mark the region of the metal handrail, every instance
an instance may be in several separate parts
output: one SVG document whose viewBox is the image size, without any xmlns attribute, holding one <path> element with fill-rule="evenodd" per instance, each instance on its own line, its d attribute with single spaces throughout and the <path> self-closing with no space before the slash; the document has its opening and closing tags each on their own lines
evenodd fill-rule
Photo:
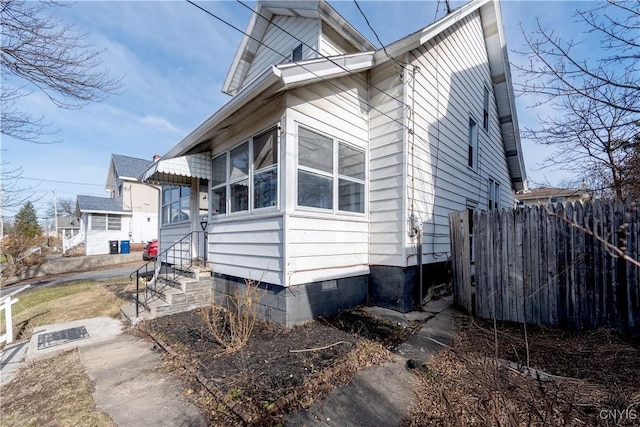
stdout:
<svg viewBox="0 0 640 427">
<path fill-rule="evenodd" d="M 190 269 L 193 265 L 194 256 L 192 252 L 194 235 L 199 236 L 200 231 L 192 231 L 157 255 L 156 260 L 147 262 L 129 275 L 131 281 L 135 273 L 136 279 L 136 317 L 139 317 L 139 308 L 140 302 L 139 298 L 140 292 L 139 288 L 141 276 L 149 277 L 151 271 L 153 271 L 153 276 L 151 280 L 147 281 L 147 285 L 152 284 L 156 285 L 155 293 L 157 293 L 157 282 L 160 277 L 164 278 L 164 283 L 176 283 L 177 279 L 186 276 L 184 272 Z M 148 306 L 148 286 L 145 286 L 145 294 L 144 305 Z M 153 261 L 153 270 L 149 270 L 149 266 Z M 180 260 L 179 268 L 177 268 L 176 260 Z M 189 262 L 184 264 L 185 259 Z M 145 273 L 141 273 L 143 269 Z"/>
</svg>

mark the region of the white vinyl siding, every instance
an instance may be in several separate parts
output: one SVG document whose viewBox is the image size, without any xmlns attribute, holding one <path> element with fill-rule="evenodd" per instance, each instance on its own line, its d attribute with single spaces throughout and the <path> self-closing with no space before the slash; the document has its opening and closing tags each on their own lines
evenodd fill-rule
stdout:
<svg viewBox="0 0 640 427">
<path fill-rule="evenodd" d="M 267 67 L 272 65 L 290 61 L 293 50 L 303 42 L 302 53 L 302 60 L 318 57 L 317 53 L 312 49 L 317 50 L 320 30 L 320 20 L 308 18 L 278 15 L 273 18 L 273 23 L 277 25 L 270 24 L 262 40 L 262 44 L 258 48 L 242 86 L 244 86 L 264 71 Z M 295 35 L 295 38 L 281 30 L 284 29 L 291 34 Z M 307 45 L 313 47 L 310 49 Z"/>
<path fill-rule="evenodd" d="M 287 188 L 286 243 L 286 283 L 292 285 L 348 277 L 369 273 L 369 245 L 368 194 L 364 195 L 364 214 L 336 210 L 329 213 L 322 209 L 304 210 L 296 209 L 297 189 Z M 368 177 L 368 94 L 366 74 L 361 74 L 362 79 L 350 76 L 294 89 L 287 93 L 287 132 L 288 144 L 287 159 L 297 159 L 297 129 L 306 128 L 330 137 L 337 143 L 342 142 L 364 154 L 365 164 L 364 175 Z M 297 176 L 297 161 L 287 164 L 287 179 Z M 340 165 L 338 160 L 334 163 L 334 179 L 340 180 Z M 359 178 L 351 178 L 349 174 L 356 175 L 356 172 L 344 169 L 345 177 L 359 182 Z M 338 152 L 334 151 L 337 159 Z"/>
<path fill-rule="evenodd" d="M 401 266 L 405 265 L 403 254 L 404 210 L 403 204 L 405 133 L 405 129 L 402 125 L 404 118 L 404 109 L 401 101 L 403 97 L 403 85 L 396 68 L 392 62 L 388 62 L 370 72 L 371 89 L 370 136 L 369 188 L 370 194 L 370 242 L 371 264 Z"/>
<path fill-rule="evenodd" d="M 469 129 L 470 117 L 477 123 L 476 129 L 482 125 L 484 102 L 483 91 L 487 81 L 491 81 L 490 73 L 479 15 L 476 11 L 436 38 L 409 54 L 409 61 L 421 70 L 416 74 L 415 95 L 415 157 L 416 167 L 420 172 L 414 177 L 416 198 L 415 205 L 419 220 L 424 221 L 423 234 L 423 249 L 425 262 L 442 258 L 450 251 L 448 221 L 448 213 L 453 210 L 460 211 L 465 209 L 467 200 L 485 201 L 478 205 L 478 209 L 486 209 L 488 201 L 488 179 L 492 176 L 501 188 L 510 188 L 510 181 L 493 90 L 489 94 L 488 132 L 478 132 L 476 166 L 475 170 L 468 168 Z M 509 206 L 513 204 L 512 196 L 503 190 L 501 194 L 500 206 Z M 407 193 L 408 200 L 413 192 L 409 178 Z M 410 87 L 406 87 L 410 103 L 412 96 Z M 408 170 L 411 174 L 411 158 L 408 158 Z"/>
<path fill-rule="evenodd" d="M 287 218 L 288 285 L 293 285 L 369 273 L 368 238 L 368 222 L 364 219 L 352 218 L 348 220 L 332 218 L 320 218 L 299 214 L 291 214 Z"/>
<path fill-rule="evenodd" d="M 322 23 L 322 32 L 320 40 L 320 53 L 324 56 L 332 56 L 346 54 L 357 53 L 359 49 L 357 49 L 347 41 L 339 34 L 327 25 L 328 24 Z"/>
<path fill-rule="evenodd" d="M 281 215 L 248 219 L 229 219 L 215 223 L 210 232 L 208 242 L 209 246 L 208 257 L 213 266 L 216 273 L 246 278 L 273 284 L 284 285 L 283 248 L 283 219 Z"/>
</svg>

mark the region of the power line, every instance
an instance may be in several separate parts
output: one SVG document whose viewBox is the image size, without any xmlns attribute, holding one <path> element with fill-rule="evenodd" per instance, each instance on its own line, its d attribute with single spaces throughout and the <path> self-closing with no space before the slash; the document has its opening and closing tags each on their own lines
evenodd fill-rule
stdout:
<svg viewBox="0 0 640 427">
<path fill-rule="evenodd" d="M 292 62 L 299 66 L 306 71 L 312 74 L 319 79 L 331 85 L 340 91 L 335 95 L 344 98 L 340 93 L 343 89 L 328 79 L 320 76 L 308 68 L 296 61 L 291 61 L 290 57 L 276 50 L 275 49 L 241 30 L 237 27 L 198 5 L 191 0 L 185 0 L 189 3 L 228 26 L 243 34 L 266 48 L 279 55 L 288 61 Z M 365 100 L 356 95 L 346 92 L 347 95 L 361 103 L 378 112 L 403 127 L 407 127 L 404 123 L 381 110 L 373 106 Z M 390 97 L 395 100 L 399 100 L 395 97 Z"/>
<path fill-rule="evenodd" d="M 378 42 L 381 46 L 386 56 L 402 68 L 406 65 L 411 65 L 404 62 L 400 62 L 396 59 L 390 56 L 386 49 L 385 45 L 381 41 L 377 33 L 372 26 L 364 12 L 357 1 L 358 0 L 354 0 L 355 5 L 365 20 L 366 23 L 376 38 Z"/>
<path fill-rule="evenodd" d="M 319 50 L 311 46 L 287 30 L 283 28 L 273 21 L 258 12 L 253 8 L 247 5 L 240 0 L 235 0 L 240 4 L 269 23 L 282 31 L 291 37 L 316 53 L 322 58 L 341 68 L 349 74 L 367 84 L 378 91 L 399 102 L 406 107 L 410 107 L 405 102 L 389 94 L 382 89 L 374 85 L 366 79 L 337 62 L 330 57 L 322 54 Z M 387 54 L 390 59 L 395 60 Z"/>
<path fill-rule="evenodd" d="M 70 184 L 76 185 L 93 186 L 97 186 L 102 187 L 105 185 L 99 184 L 94 184 L 77 182 L 67 181 L 54 180 L 38 178 L 24 177 L 23 176 L 18 178 L 19 179 L 38 181 L 45 182 L 57 183 Z"/>
</svg>

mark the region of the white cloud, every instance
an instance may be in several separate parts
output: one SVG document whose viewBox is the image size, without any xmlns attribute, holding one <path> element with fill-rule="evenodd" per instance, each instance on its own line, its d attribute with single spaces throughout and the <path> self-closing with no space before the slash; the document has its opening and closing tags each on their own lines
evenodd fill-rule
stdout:
<svg viewBox="0 0 640 427">
<path fill-rule="evenodd" d="M 150 127 L 158 131 L 170 133 L 184 133 L 175 126 L 168 120 L 159 116 L 147 115 L 138 120 L 144 125 Z"/>
</svg>

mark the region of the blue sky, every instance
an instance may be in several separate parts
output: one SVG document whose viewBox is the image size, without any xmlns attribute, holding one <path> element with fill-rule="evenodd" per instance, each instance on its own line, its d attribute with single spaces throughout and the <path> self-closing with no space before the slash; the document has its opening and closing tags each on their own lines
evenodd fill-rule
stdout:
<svg viewBox="0 0 640 427">
<path fill-rule="evenodd" d="M 103 64 L 115 76 L 122 77 L 122 91 L 103 102 L 86 106 L 79 110 L 66 110 L 55 107 L 43 94 L 36 91 L 21 100 L 19 106 L 53 124 L 61 143 L 42 145 L 2 138 L 2 158 L 13 168 L 23 168 L 19 187 L 31 189 L 39 217 L 43 217 L 55 190 L 57 197 L 72 198 L 79 194 L 107 197 L 104 189 L 111 153 L 151 159 L 154 154 L 164 154 L 229 99 L 220 90 L 241 35 L 184 1 L 85 1 L 52 10 L 61 21 L 72 24 L 81 32 L 87 33 L 89 42 L 99 49 L 106 49 L 102 56 Z M 583 48 L 590 49 L 588 41 L 572 23 L 575 9 L 593 7 L 594 2 L 554 1 L 515 1 L 503 0 L 502 8 L 510 59 L 513 63 L 524 60 L 512 50 L 522 48 L 523 40 L 520 24 L 527 30 L 533 30 L 536 16 L 559 35 L 585 42 Z M 360 0 L 360 4 L 382 42 L 388 44 L 433 22 L 436 15 L 437 1 L 372 1 Z M 558 185 L 563 178 L 571 178 L 561 172 L 539 171 L 539 164 L 548 153 L 548 149 L 523 141 L 524 156 L 530 181 Z M 246 28 L 251 12 L 236 1 L 205 1 L 197 3 L 242 29 Z M 376 46 L 376 39 L 352 1 L 333 1 L 329 3 Z M 519 97 L 517 101 L 520 127 L 534 126 L 538 111 L 528 108 L 535 100 Z M 3 216 L 12 217 L 18 208 L 3 211 Z M 513 71 L 514 80 L 524 78 Z M 450 2 L 455 8 L 465 2 Z M 437 18 L 443 16 L 441 4 Z"/>
</svg>

